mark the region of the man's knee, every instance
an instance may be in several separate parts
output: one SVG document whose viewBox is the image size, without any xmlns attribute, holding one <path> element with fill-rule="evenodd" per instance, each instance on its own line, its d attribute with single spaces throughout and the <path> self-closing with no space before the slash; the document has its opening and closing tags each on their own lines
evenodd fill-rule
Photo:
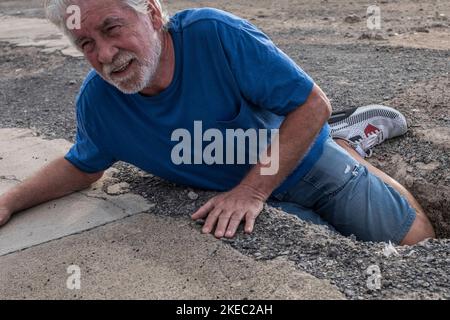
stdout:
<svg viewBox="0 0 450 320">
<path fill-rule="evenodd" d="M 419 214 L 417 214 L 412 226 L 407 234 L 401 243 L 401 245 L 413 245 L 419 242 L 429 238 L 435 238 L 435 233 L 433 228 L 430 222 L 423 212 Z"/>
</svg>

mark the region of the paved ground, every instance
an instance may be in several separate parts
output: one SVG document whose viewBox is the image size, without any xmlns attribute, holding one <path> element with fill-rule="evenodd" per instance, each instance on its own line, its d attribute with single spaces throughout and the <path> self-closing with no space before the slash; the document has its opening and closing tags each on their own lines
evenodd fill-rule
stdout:
<svg viewBox="0 0 450 320">
<path fill-rule="evenodd" d="M 0 296 L 23 297 L 113 297 L 189 297 L 193 291 L 197 297 L 245 297 L 326 298 L 339 297 L 328 285 L 328 280 L 349 299 L 398 298 L 450 298 L 450 241 L 450 205 L 448 199 L 450 193 L 449 144 L 450 139 L 449 92 L 450 51 L 449 23 L 450 9 L 445 1 L 381 1 L 383 28 L 376 33 L 367 32 L 365 12 L 368 4 L 364 1 L 354 1 L 350 4 L 339 1 L 258 1 L 254 3 L 243 1 L 168 1 L 171 12 L 190 6 L 214 6 L 231 11 L 255 23 L 270 35 L 278 45 L 315 78 L 332 100 L 335 109 L 382 102 L 399 109 L 405 113 L 410 123 L 410 132 L 404 137 L 391 141 L 376 149 L 372 161 L 410 188 L 427 210 L 440 238 L 414 247 L 397 248 L 398 254 L 388 258 L 383 254 L 384 244 L 363 243 L 331 234 L 327 230 L 306 224 L 276 210 L 267 208 L 258 220 L 256 232 L 251 236 L 240 235 L 234 240 L 220 242 L 198 235 L 199 226 L 191 223 L 187 216 L 213 194 L 197 190 L 199 200 L 190 200 L 187 194 L 190 190 L 171 184 L 119 162 L 100 188 L 106 198 L 109 187 L 125 181 L 134 195 L 140 197 L 152 209 L 127 218 L 118 215 L 106 218 L 96 214 L 98 227 L 88 231 L 88 214 L 76 229 L 60 235 L 47 234 L 41 227 L 41 234 L 55 240 L 40 238 L 28 244 L 22 233 L 32 226 L 32 213 L 17 216 L 5 229 L 0 230 L 0 245 L 4 253 L 34 245 L 29 249 L 0 257 L 0 287 L 4 289 Z M 0 73 L 0 128 L 31 128 L 35 135 L 52 140 L 57 138 L 72 141 L 74 136 L 74 98 L 88 67 L 82 59 L 53 51 L 61 39 L 50 31 L 47 37 L 39 33 L 27 38 L 36 28 L 12 31 L 4 26 L 0 30 Z M 219 246 L 224 253 L 220 258 L 203 253 L 211 273 L 188 272 L 197 279 L 189 293 L 182 287 L 188 273 L 180 276 L 184 259 L 172 264 L 172 256 L 183 251 L 183 246 L 171 238 L 169 234 L 182 234 L 193 256 L 202 252 L 201 248 Z M 38 1 L 0 1 L 0 23 L 13 24 L 12 17 L 41 25 L 43 15 Z M 242 290 L 233 286 L 236 261 L 263 269 L 280 257 L 291 262 L 260 281 L 269 283 L 266 289 L 245 279 L 241 281 Z M 82 291 L 75 293 L 66 291 L 64 284 L 68 264 L 79 264 L 87 273 Z M 209 276 L 226 256 L 231 271 L 223 276 L 231 280 L 222 287 L 210 291 L 214 278 Z M 366 269 L 374 265 L 380 266 L 382 278 L 382 290 L 368 290 Z M 1 192 L 19 178 L 10 179 L 16 170 L 0 159 Z M 18 148 L 3 139 L 0 156 L 7 159 L 7 153 Z M 269 289 L 271 283 L 279 282 L 276 272 L 287 285 L 280 291 Z M 161 252 L 153 243 L 170 243 L 174 251 Z M 42 220 L 37 215 L 47 215 L 43 207 L 35 213 L 34 224 Z M 14 237 L 23 238 L 24 242 L 8 249 L 7 243 L 17 243 Z M 174 287 L 166 289 L 166 278 L 174 279 Z M 168 270 L 160 270 L 159 262 L 174 266 Z M 297 273 L 289 274 L 294 267 L 302 281 L 293 281 Z M 306 276 L 305 272 L 326 281 L 322 281 Z M 155 272 L 161 277 L 144 277 Z M 310 288 L 300 296 L 301 288 Z M 346 20 L 352 13 L 358 17 Z M 197 270 L 193 260 L 191 270 Z M 30 40 L 41 47 L 31 46 Z M 3 131 L 7 139 L 12 135 Z M 75 198 L 61 201 L 79 201 Z"/>
<path fill-rule="evenodd" d="M 205 239 L 186 219 L 174 218 L 164 218 L 149 214 L 141 214 L 80 234 L 71 236 L 3 257 L 0 283 L 3 291 L 0 295 L 2 299 L 40 298 L 49 299 L 193 299 L 342 299 L 343 295 L 327 281 L 320 280 L 295 268 L 292 262 L 282 259 L 267 262 L 254 260 L 241 254 L 211 237 Z M 78 263 L 81 270 L 81 290 L 76 291 L 67 290 L 67 266 Z"/>
<path fill-rule="evenodd" d="M 0 255 L 6 254 L 86 230 L 139 213 L 148 211 L 155 206 L 139 196 L 134 194 L 121 192 L 120 183 L 116 183 L 111 177 L 114 171 L 110 170 L 103 179 L 94 184 L 90 189 L 69 196 L 59 200 L 46 203 L 17 215 L 11 222 L 1 229 L 0 236 Z M 68 141 L 60 139 L 52 140 L 45 140 L 34 136 L 30 130 L 24 129 L 0 129 L 0 150 L 2 150 L 1 173 L 6 175 L 0 176 L 0 192 L 6 191 L 58 156 L 64 155 L 71 145 Z M 110 187 L 104 193 L 103 188 L 104 183 L 109 183 Z"/>
</svg>

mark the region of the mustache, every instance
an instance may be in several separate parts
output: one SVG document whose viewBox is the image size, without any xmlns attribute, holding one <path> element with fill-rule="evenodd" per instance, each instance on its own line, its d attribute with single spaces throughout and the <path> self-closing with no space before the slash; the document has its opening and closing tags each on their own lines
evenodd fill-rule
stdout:
<svg viewBox="0 0 450 320">
<path fill-rule="evenodd" d="M 134 59 L 137 59 L 137 57 L 134 53 L 127 51 L 119 51 L 115 57 L 114 58 L 112 63 L 103 65 L 103 72 L 104 74 L 109 76 L 114 70 L 118 69 Z"/>
</svg>

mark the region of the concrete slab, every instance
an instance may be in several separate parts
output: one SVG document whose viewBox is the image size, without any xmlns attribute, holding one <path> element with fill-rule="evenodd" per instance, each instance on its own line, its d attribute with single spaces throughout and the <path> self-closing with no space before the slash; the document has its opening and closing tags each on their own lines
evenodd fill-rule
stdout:
<svg viewBox="0 0 450 320">
<path fill-rule="evenodd" d="M 9 223 L 0 229 L 0 256 L 6 254 L 96 227 L 138 213 L 149 210 L 154 206 L 140 196 L 132 194 L 123 194 L 112 196 L 103 192 L 103 184 L 113 181 L 111 176 L 113 171 L 109 170 L 102 179 L 89 189 L 39 206 L 15 215 Z M 72 144 L 65 140 L 45 140 L 34 135 L 32 131 L 25 129 L 0 129 L 0 195 L 55 158 L 64 155 Z"/>
<path fill-rule="evenodd" d="M 277 260 L 269 262 L 256 261 L 239 253 L 228 245 L 209 235 L 202 235 L 199 226 L 184 217 L 178 218 L 157 216 L 143 213 L 77 235 L 73 235 L 19 252 L 0 257 L 0 299 L 201 299 L 340 299 L 344 297 L 328 281 L 320 280 L 298 270 L 287 260 Z M 72 275 L 67 272 L 69 265 L 77 265 L 80 269 L 80 290 L 71 290 L 67 288 L 67 279 Z"/>
<path fill-rule="evenodd" d="M 64 54 L 69 56 L 80 57 L 83 55 L 73 47 L 68 39 L 54 26 L 46 20 L 35 18 L 23 18 L 11 16 L 0 16 L 0 41 L 5 41 L 20 46 L 31 46 L 42 47 L 43 52 L 51 53 L 59 50 Z"/>
</svg>

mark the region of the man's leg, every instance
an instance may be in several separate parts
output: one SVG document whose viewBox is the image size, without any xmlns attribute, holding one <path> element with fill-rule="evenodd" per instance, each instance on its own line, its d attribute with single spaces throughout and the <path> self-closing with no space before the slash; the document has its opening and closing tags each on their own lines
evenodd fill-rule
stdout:
<svg viewBox="0 0 450 320">
<path fill-rule="evenodd" d="M 329 122 L 332 129 L 332 136 L 336 142 L 344 149 L 355 159 L 370 171 L 374 175 L 405 197 L 410 206 L 414 208 L 416 212 L 416 218 L 409 232 L 401 243 L 404 244 L 412 244 L 429 237 L 434 237 L 435 233 L 423 209 L 407 189 L 395 180 L 369 163 L 363 158 L 371 154 L 371 148 L 379 144 L 388 139 L 402 135 L 407 132 L 407 123 L 405 118 L 399 111 L 389 107 L 381 105 L 371 105 L 368 106 L 346 110 L 333 114 Z"/>
<path fill-rule="evenodd" d="M 370 149 L 388 139 L 404 134 L 407 128 L 405 117 L 395 110 L 384 106 L 368 106 L 340 114 L 330 123 L 334 140 L 330 138 L 325 144 L 323 153 L 309 173 L 293 187 L 276 199 L 284 202 L 297 204 L 329 224 L 336 230 L 344 235 L 354 234 L 361 241 L 391 241 L 404 245 L 411 245 L 427 238 L 434 237 L 434 231 L 422 208 L 410 193 L 396 181 L 366 161 L 364 157 L 371 153 Z M 299 215 L 291 207 L 287 212 Z"/>
<path fill-rule="evenodd" d="M 344 149 L 356 160 L 363 165 L 373 174 L 389 185 L 405 197 L 410 205 L 416 210 L 416 218 L 410 230 L 401 243 L 403 245 L 411 245 L 427 238 L 434 238 L 435 234 L 432 226 L 423 209 L 417 201 L 409 191 L 399 183 L 388 175 L 371 164 L 359 155 L 350 145 L 347 141 L 340 139 L 334 139 L 336 143 L 340 145 Z"/>
</svg>

